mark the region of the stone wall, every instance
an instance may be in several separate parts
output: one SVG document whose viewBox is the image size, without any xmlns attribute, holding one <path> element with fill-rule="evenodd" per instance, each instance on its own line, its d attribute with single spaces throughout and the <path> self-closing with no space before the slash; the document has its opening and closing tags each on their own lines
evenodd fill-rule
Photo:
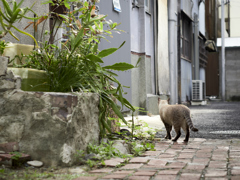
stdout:
<svg viewBox="0 0 240 180">
<path fill-rule="evenodd" d="M 0 56 L 0 139 L 0 143 L 13 142 L 18 142 L 19 144 L 20 151 L 30 155 L 33 160 L 40 160 L 47 166 L 70 165 L 74 164 L 74 156 L 77 150 L 85 150 L 89 142 L 98 143 L 99 139 L 99 129 L 98 118 L 99 110 L 98 108 L 99 98 L 97 94 L 84 93 L 84 94 L 59 93 L 43 92 L 28 92 L 20 90 L 21 84 L 21 78 L 15 76 L 12 72 L 7 70 L 7 59 Z"/>
</svg>

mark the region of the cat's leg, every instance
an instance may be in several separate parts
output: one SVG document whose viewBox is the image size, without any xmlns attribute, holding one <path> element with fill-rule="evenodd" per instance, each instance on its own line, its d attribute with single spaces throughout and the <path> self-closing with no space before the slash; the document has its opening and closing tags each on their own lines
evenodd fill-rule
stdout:
<svg viewBox="0 0 240 180">
<path fill-rule="evenodd" d="M 178 139 L 181 135 L 181 127 L 178 126 L 174 126 L 175 132 L 176 132 L 176 136 L 171 140 L 173 141 L 177 141 Z"/>
<path fill-rule="evenodd" d="M 165 139 L 171 139 L 171 134 L 170 133 L 172 129 L 172 126 L 166 123 L 164 123 L 167 133 L 165 137 Z"/>
<path fill-rule="evenodd" d="M 189 130 L 189 126 L 186 124 L 183 129 L 184 129 L 185 135 L 185 137 L 184 142 L 188 142 L 190 134 Z"/>
</svg>

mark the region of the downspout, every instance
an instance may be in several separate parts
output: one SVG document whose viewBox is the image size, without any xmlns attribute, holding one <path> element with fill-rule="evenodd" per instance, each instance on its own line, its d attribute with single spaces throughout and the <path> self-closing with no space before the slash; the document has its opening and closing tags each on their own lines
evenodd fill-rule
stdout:
<svg viewBox="0 0 240 180">
<path fill-rule="evenodd" d="M 214 38 L 215 43 L 216 43 L 218 31 L 218 27 L 217 29 L 218 25 L 218 0 L 215 0 L 215 32 L 214 30 L 215 34 L 215 40 Z"/>
<path fill-rule="evenodd" d="M 174 0 L 168 0 L 168 28 L 169 35 L 168 39 L 169 45 L 169 59 L 170 87 L 170 93 L 171 97 L 170 100 L 171 104 L 176 104 L 178 101 L 178 82 L 177 84 L 178 78 L 178 70 L 177 66 L 178 62 L 177 55 L 177 21 L 178 1 Z"/>
<path fill-rule="evenodd" d="M 181 22 L 180 24 L 181 20 L 181 2 L 182 1 L 178 0 L 178 20 L 177 24 L 178 22 L 177 37 L 177 45 L 178 51 L 177 49 L 178 55 L 177 53 L 178 65 L 178 104 L 181 104 L 182 103 L 181 96 L 182 92 L 181 91 L 182 87 L 181 89 Z"/>
<path fill-rule="evenodd" d="M 222 100 L 225 101 L 225 13 L 224 0 L 221 0 L 221 47 L 222 45 L 221 50 L 221 56 L 222 60 L 221 65 L 222 74 L 221 78 L 222 84 L 221 83 L 222 87 L 221 89 L 222 91 L 221 97 L 222 95 Z"/>
<path fill-rule="evenodd" d="M 152 39 L 154 39 L 154 78 L 155 90 L 155 94 L 159 94 L 158 76 L 157 71 L 158 73 L 158 25 L 157 21 L 158 23 L 157 14 L 158 16 L 157 12 L 158 8 L 156 7 L 158 6 L 157 1 L 154 1 L 154 37 L 156 37 Z"/>
<path fill-rule="evenodd" d="M 194 80 L 199 80 L 199 38 L 198 40 L 199 32 L 199 21 L 198 16 L 195 12 L 194 17 Z"/>
</svg>

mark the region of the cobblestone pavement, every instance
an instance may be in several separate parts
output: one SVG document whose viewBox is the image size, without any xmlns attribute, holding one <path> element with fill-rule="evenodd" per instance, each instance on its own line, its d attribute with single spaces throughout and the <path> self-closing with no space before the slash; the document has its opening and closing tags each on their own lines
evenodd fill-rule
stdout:
<svg viewBox="0 0 240 180">
<path fill-rule="evenodd" d="M 190 131 L 190 137 L 193 138 L 217 139 L 219 139 L 240 138 L 240 102 L 219 102 L 209 101 L 207 105 L 203 106 L 191 106 L 189 107 L 191 111 L 192 120 L 195 127 L 199 129 L 199 131 L 198 132 L 194 132 Z M 157 133 L 157 137 L 162 138 L 166 135 L 166 132 L 164 126 L 161 131 Z M 172 132 L 173 136 L 175 135 L 174 129 Z M 183 131 L 182 132 L 182 137 L 185 135 Z"/>
<path fill-rule="evenodd" d="M 156 151 L 148 151 L 140 157 L 134 157 L 129 162 L 124 164 L 124 166 L 119 167 L 119 163 L 123 162 L 123 159 L 118 158 L 105 161 L 105 168 L 93 170 L 83 176 L 74 180 L 107 180 L 111 179 L 147 180 L 194 180 L 198 179 L 205 180 L 221 179 L 226 180 L 240 180 L 240 139 L 221 139 L 223 140 L 215 139 L 190 138 L 188 144 L 182 143 L 183 139 L 179 139 L 178 142 L 174 143 L 170 140 L 166 141 L 159 141 L 155 143 L 155 147 Z"/>
</svg>

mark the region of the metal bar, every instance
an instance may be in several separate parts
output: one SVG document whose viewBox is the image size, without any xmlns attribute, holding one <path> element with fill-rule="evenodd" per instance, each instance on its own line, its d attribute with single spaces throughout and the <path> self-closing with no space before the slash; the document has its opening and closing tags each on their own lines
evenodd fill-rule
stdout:
<svg viewBox="0 0 240 180">
<path fill-rule="evenodd" d="M 221 77 L 222 85 L 222 100 L 225 101 L 225 13 L 224 0 L 221 0 L 221 40 L 222 46 L 221 51 L 221 55 L 222 59 L 221 57 L 222 62 L 221 66 L 222 72 L 222 79 Z"/>
</svg>

